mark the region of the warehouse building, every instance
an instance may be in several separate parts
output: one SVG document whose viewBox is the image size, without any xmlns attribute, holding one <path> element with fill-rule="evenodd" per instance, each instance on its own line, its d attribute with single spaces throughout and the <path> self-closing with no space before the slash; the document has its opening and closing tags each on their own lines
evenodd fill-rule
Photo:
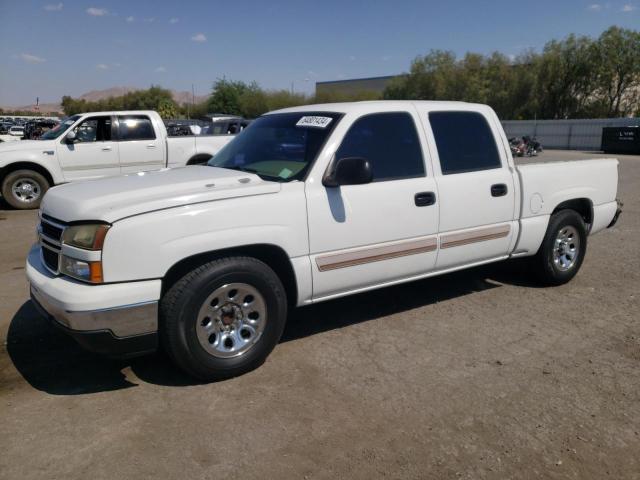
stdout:
<svg viewBox="0 0 640 480">
<path fill-rule="evenodd" d="M 342 94 L 349 95 L 364 92 L 373 92 L 382 94 L 386 86 L 398 75 L 391 76 L 369 77 L 368 78 L 350 79 L 332 81 L 316 82 L 316 94 Z"/>
</svg>

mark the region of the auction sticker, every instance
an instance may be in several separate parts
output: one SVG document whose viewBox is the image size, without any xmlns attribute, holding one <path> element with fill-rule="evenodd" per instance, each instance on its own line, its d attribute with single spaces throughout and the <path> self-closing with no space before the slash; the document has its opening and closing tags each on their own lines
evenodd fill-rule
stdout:
<svg viewBox="0 0 640 480">
<path fill-rule="evenodd" d="M 309 127 L 320 128 L 324 129 L 331 123 L 332 119 L 331 117 L 317 116 L 302 116 L 295 126 L 302 127 Z"/>
</svg>

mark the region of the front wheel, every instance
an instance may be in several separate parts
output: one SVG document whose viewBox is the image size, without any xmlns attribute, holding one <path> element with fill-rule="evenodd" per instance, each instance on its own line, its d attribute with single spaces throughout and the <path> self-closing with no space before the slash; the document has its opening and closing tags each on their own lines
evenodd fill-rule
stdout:
<svg viewBox="0 0 640 480">
<path fill-rule="evenodd" d="M 160 303 L 160 333 L 162 345 L 176 364 L 189 374 L 201 380 L 210 381 L 219 380 L 239 375 L 254 369 L 261 365 L 280 339 L 286 321 L 287 307 L 286 295 L 280 279 L 265 263 L 251 257 L 230 257 L 213 261 L 197 268 L 183 277 L 168 290 Z"/>
<path fill-rule="evenodd" d="M 46 178 L 39 173 L 31 170 L 17 170 L 6 175 L 2 183 L 2 196 L 9 205 L 17 209 L 35 209 L 39 207 L 43 196 L 50 186 Z"/>
<path fill-rule="evenodd" d="M 575 210 L 561 210 L 551 216 L 547 230 L 539 251 L 532 259 L 532 266 L 539 280 L 545 285 L 560 285 L 568 282 L 577 274 L 585 257 L 587 246 L 587 229 L 581 216 Z"/>
</svg>

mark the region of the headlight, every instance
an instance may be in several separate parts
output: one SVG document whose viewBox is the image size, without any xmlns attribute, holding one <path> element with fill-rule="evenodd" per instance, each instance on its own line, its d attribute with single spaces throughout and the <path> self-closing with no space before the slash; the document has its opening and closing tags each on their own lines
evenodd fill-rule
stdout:
<svg viewBox="0 0 640 480">
<path fill-rule="evenodd" d="M 102 261 L 91 262 L 79 260 L 62 255 L 59 268 L 60 272 L 76 279 L 93 283 L 103 283 Z"/>
<path fill-rule="evenodd" d="M 66 228 L 62 236 L 63 253 L 60 258 L 59 268 L 60 272 L 73 278 L 92 283 L 103 283 L 103 274 L 101 258 L 101 252 L 107 232 L 111 225 L 99 224 L 84 224 L 82 225 L 73 225 Z M 67 248 L 65 252 L 65 245 L 82 250 L 75 250 Z"/>
<path fill-rule="evenodd" d="M 78 225 L 67 227 L 64 232 L 62 239 L 62 242 L 71 246 L 91 250 L 101 250 L 103 245 L 106 234 L 110 226 L 102 224 L 87 224 L 85 225 Z"/>
</svg>

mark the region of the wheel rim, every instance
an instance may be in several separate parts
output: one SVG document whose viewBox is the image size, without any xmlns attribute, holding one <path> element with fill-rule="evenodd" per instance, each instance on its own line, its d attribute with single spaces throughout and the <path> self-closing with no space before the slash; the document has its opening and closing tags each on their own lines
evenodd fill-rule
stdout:
<svg viewBox="0 0 640 480">
<path fill-rule="evenodd" d="M 18 178 L 12 185 L 11 190 L 15 199 L 23 203 L 32 203 L 38 200 L 41 194 L 41 187 L 37 182 L 29 178 Z"/>
<path fill-rule="evenodd" d="M 211 355 L 220 358 L 236 357 L 244 354 L 254 346 L 264 331 L 267 319 L 266 303 L 264 298 L 256 288 L 248 284 L 242 283 L 230 283 L 217 288 L 213 293 L 209 295 L 200 308 L 196 322 L 197 337 L 204 350 Z"/>
<path fill-rule="evenodd" d="M 578 258 L 580 251 L 580 238 L 577 229 L 572 226 L 565 226 L 560 229 L 556 238 L 555 241 L 553 253 L 553 260 L 557 269 L 561 271 L 566 271 L 571 269 L 575 264 Z"/>
</svg>

